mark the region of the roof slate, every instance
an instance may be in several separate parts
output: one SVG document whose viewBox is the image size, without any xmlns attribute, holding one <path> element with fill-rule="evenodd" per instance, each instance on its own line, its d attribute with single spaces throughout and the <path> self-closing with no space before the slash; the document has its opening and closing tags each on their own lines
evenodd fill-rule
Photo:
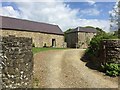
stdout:
<svg viewBox="0 0 120 90">
<path fill-rule="evenodd" d="M 76 28 L 71 30 L 66 33 L 80 32 L 85 32 L 92 33 L 96 33 L 97 32 L 95 28 L 90 28 L 82 27 L 78 27 Z"/>
<path fill-rule="evenodd" d="M 0 28 L 4 29 L 15 30 L 27 31 L 36 32 L 48 33 L 52 34 L 56 34 L 63 35 L 64 34 L 61 29 L 60 29 L 58 25 L 55 25 L 44 23 L 32 21 L 21 19 L 12 18 L 10 17 L 0 16 L 0 20 L 2 20 L 2 27 L 0 24 Z"/>
</svg>

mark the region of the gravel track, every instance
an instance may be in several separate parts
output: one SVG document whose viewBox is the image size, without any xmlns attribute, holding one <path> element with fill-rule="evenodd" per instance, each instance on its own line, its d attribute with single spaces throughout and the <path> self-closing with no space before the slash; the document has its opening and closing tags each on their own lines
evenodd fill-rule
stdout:
<svg viewBox="0 0 120 90">
<path fill-rule="evenodd" d="M 102 73 L 95 70 L 92 70 L 85 66 L 86 63 L 79 59 L 81 58 L 85 50 L 83 49 L 69 49 L 67 50 L 61 50 L 49 51 L 41 52 L 37 54 L 34 55 L 34 78 L 37 78 L 38 82 L 37 82 L 38 84 L 39 85 L 34 87 L 45 88 L 118 88 L 118 78 L 113 78 L 106 76 Z"/>
</svg>

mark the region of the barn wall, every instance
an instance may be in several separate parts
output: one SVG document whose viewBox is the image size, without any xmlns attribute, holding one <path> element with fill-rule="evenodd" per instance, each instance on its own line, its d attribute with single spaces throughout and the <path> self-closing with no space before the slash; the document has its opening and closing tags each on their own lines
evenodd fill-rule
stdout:
<svg viewBox="0 0 120 90">
<path fill-rule="evenodd" d="M 71 48 L 75 48 L 76 46 L 77 41 L 78 43 L 78 33 L 74 32 L 76 33 L 67 33 L 66 36 L 67 47 Z"/>
<path fill-rule="evenodd" d="M 83 48 L 87 48 L 90 41 L 94 36 L 96 34 L 94 33 L 80 32 L 76 32 L 72 33 L 67 33 L 66 36 L 66 40 L 68 48 L 69 47 L 71 47 L 76 48 L 74 47 Z"/>
<path fill-rule="evenodd" d="M 91 39 L 94 37 L 95 33 L 82 32 L 78 32 L 78 44 L 79 48 L 87 48 L 89 43 L 90 43 Z"/>
<path fill-rule="evenodd" d="M 32 32 L 22 31 L 8 30 L 1 30 L 1 32 L 2 36 L 15 35 L 17 37 L 29 37 L 33 39 L 33 43 L 35 44 L 35 47 L 43 47 L 45 43 L 47 43 L 45 44 L 49 47 L 52 46 L 52 39 L 55 39 L 56 41 L 56 47 L 60 47 L 59 48 L 63 47 L 64 40 L 64 36 L 62 35 L 49 34 L 36 32 Z"/>
</svg>

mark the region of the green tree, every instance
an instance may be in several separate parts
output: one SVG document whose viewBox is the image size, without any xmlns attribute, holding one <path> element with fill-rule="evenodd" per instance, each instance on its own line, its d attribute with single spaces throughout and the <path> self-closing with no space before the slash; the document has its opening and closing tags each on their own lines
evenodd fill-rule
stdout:
<svg viewBox="0 0 120 90">
<path fill-rule="evenodd" d="M 120 0 L 118 3 L 118 36 L 120 39 Z"/>
<path fill-rule="evenodd" d="M 102 28 L 96 27 L 97 33 L 97 35 L 103 34 L 107 33 L 101 29 Z"/>
<path fill-rule="evenodd" d="M 85 28 L 94 28 L 96 27 L 90 26 L 85 26 Z"/>
<path fill-rule="evenodd" d="M 118 34 L 117 34 L 120 39 L 120 1 L 119 1 L 117 2 L 116 3 L 116 4 L 113 9 L 111 13 L 110 12 L 110 17 L 111 25 L 110 26 L 112 30 L 114 27 L 114 30 L 116 26 L 117 28 Z"/>
</svg>

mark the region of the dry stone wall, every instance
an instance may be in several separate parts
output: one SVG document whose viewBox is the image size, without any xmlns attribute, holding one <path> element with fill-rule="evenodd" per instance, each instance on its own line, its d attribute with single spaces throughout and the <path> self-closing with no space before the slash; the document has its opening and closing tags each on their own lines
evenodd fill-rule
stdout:
<svg viewBox="0 0 120 90">
<path fill-rule="evenodd" d="M 102 50 L 101 54 L 102 52 L 101 57 L 104 63 L 114 62 L 115 63 L 119 63 L 120 65 L 120 39 L 118 40 L 103 40 L 101 44 L 102 46 L 102 48 L 101 52 Z"/>
<path fill-rule="evenodd" d="M 2 65 L 2 88 L 28 88 L 32 87 L 33 68 L 33 62 L 32 45 L 32 40 L 31 38 L 19 37 L 10 36 L 6 37 L 2 37 L 1 43 L 0 41 L 1 47 L 3 49 L 0 49 L 0 57 Z"/>
<path fill-rule="evenodd" d="M 0 90 L 2 89 L 2 66 L 1 61 L 2 61 L 1 57 L 0 58 Z M 1 54 L 2 48 L 1 44 L 0 45 L 0 56 L 1 56 Z M 2 41 L 2 38 L 0 36 L 0 43 Z"/>
<path fill-rule="evenodd" d="M 77 41 L 78 43 L 78 33 L 76 32 L 72 33 L 67 33 L 66 35 L 66 39 L 67 47 L 71 48 L 75 48 L 76 46 Z"/>
<path fill-rule="evenodd" d="M 91 40 L 96 34 L 97 33 L 93 33 L 83 32 L 78 32 L 78 42 L 79 48 L 88 48 L 88 46 Z"/>
<path fill-rule="evenodd" d="M 88 44 L 89 44 L 91 40 L 96 34 L 94 33 L 80 32 L 75 32 L 71 33 L 67 33 L 66 36 L 67 47 L 73 48 L 77 47 L 78 48 L 88 48 Z"/>
<path fill-rule="evenodd" d="M 55 39 L 56 41 L 56 47 L 58 48 L 62 48 L 64 43 L 64 36 L 63 35 L 51 34 L 46 33 L 34 32 L 30 32 L 22 30 L 21 31 L 17 30 L 6 30 L 2 29 L 4 30 L 0 30 L 1 31 L 1 35 L 4 36 L 15 35 L 17 37 L 26 37 L 34 39 L 33 40 L 34 45 L 35 43 L 35 47 L 43 47 L 45 43 L 47 45 L 45 46 L 51 47 L 52 45 L 52 39 Z"/>
</svg>

